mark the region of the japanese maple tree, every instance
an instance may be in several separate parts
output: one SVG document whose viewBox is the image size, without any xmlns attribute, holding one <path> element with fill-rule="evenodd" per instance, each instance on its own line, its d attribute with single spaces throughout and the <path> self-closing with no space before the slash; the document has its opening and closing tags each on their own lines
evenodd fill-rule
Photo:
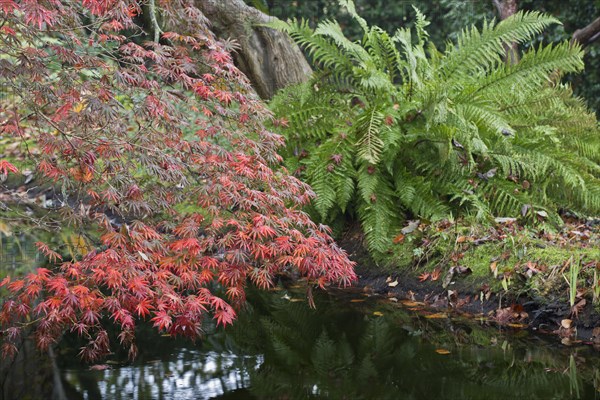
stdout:
<svg viewBox="0 0 600 400">
<path fill-rule="evenodd" d="M 295 270 L 313 285 L 350 284 L 355 278 L 352 261 L 333 242 L 326 227 L 315 225 L 301 209 L 314 196 L 309 187 L 282 170 L 276 150 L 282 143 L 282 137 L 266 130 L 262 122 L 272 117 L 254 93 L 246 77 L 235 67 L 229 52 L 232 43 L 219 43 L 210 32 L 206 18 L 187 0 L 156 1 L 161 13 L 160 40 L 148 41 L 143 25 L 146 2 L 131 0 L 0 0 L 0 79 L 9 92 L 0 104 L 0 134 L 22 140 L 32 137 L 39 152 L 31 152 L 38 176 L 50 181 L 61 194 L 61 212 L 66 223 L 100 229 L 102 243 L 89 253 L 67 260 L 43 242 L 37 245 L 53 265 L 23 277 L 5 278 L 0 284 L 5 292 L 0 317 L 2 348 L 4 355 L 16 352 L 15 343 L 25 328 L 34 322 L 36 342 L 43 349 L 56 342 L 65 330 L 74 331 L 88 342 L 80 354 L 90 360 L 108 354 L 110 346 L 105 324 L 108 318 L 120 329 L 119 341 L 136 356 L 134 328 L 140 320 L 150 320 L 159 331 L 198 338 L 205 315 L 212 315 L 221 326 L 233 322 L 236 308 L 245 301 L 244 288 L 249 281 L 262 288 L 271 287 L 277 274 Z M 10 160 L 1 160 L 1 175 L 19 173 Z"/>
</svg>

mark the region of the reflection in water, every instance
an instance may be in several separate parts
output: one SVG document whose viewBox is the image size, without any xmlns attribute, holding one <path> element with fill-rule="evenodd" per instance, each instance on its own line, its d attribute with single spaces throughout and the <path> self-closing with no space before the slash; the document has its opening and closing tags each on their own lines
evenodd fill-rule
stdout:
<svg viewBox="0 0 600 400">
<path fill-rule="evenodd" d="M 340 298 L 321 293 L 317 298 L 317 310 L 310 309 L 301 295 L 281 290 L 270 293 L 251 291 L 248 296 L 250 305 L 240 314 L 237 323 L 225 330 L 216 328 L 207 321 L 205 340 L 195 343 L 160 336 L 149 326 L 138 326 L 139 358 L 133 363 L 127 362 L 127 353 L 118 351 L 100 365 L 90 367 L 81 363 L 76 355 L 80 346 L 77 338 L 67 335 L 55 350 L 56 356 L 41 355 L 33 350 L 30 342 L 25 342 L 16 364 L 0 359 L 0 400 L 25 399 L 113 399 L 357 399 L 600 399 L 600 357 L 589 347 L 563 348 L 522 331 L 503 333 L 473 321 L 442 318 L 426 318 L 416 313 L 371 300 Z M 35 259 L 21 256 L 22 264 L 14 262 L 20 251 L 26 253 L 31 241 L 23 240 L 17 245 L 12 237 L 1 241 L 2 260 L 13 260 L 0 264 L 0 275 L 28 270 L 33 267 Z"/>
<path fill-rule="evenodd" d="M 65 369 L 63 376 L 69 387 L 86 399 L 161 399 L 166 398 L 189 399 L 211 399 L 226 393 L 234 393 L 248 387 L 250 383 L 250 376 L 247 369 L 259 366 L 262 362 L 261 357 L 240 357 L 232 354 L 210 351 L 203 353 L 195 350 L 181 349 L 166 360 L 150 361 L 140 365 L 133 365 L 99 371 Z"/>
<path fill-rule="evenodd" d="M 238 323 L 225 331 L 211 329 L 204 341 L 195 345 L 156 336 L 149 330 L 143 333 L 139 345 L 142 352 L 140 359 L 133 365 L 124 364 L 120 354 L 114 356 L 112 370 L 92 371 L 83 366 L 73 369 L 74 361 L 68 351 L 62 355 L 63 381 L 71 398 L 108 399 L 315 399 L 319 398 L 346 399 L 540 399 L 600 398 L 593 382 L 598 375 L 598 357 L 588 348 L 571 349 L 561 348 L 536 337 L 520 338 L 513 335 L 498 335 L 498 331 L 466 321 L 452 321 L 445 319 L 428 319 L 378 303 L 362 303 L 351 308 L 348 300 L 320 296 L 317 310 L 310 310 L 304 302 L 291 302 L 278 293 L 251 293 L 252 307 L 241 314 Z M 372 315 L 374 310 L 382 312 L 383 316 Z"/>
</svg>

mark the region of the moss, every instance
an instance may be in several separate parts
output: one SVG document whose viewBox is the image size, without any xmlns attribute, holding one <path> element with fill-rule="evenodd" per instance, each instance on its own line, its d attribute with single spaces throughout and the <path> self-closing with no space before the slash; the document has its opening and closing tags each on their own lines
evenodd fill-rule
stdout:
<svg viewBox="0 0 600 400">
<path fill-rule="evenodd" d="M 503 250 L 500 244 L 494 243 L 490 243 L 479 246 L 476 246 L 467 251 L 461 263 L 470 268 L 473 272 L 473 276 L 477 277 L 486 276 L 492 276 L 490 269 L 490 265 L 499 254 L 502 254 Z"/>
<path fill-rule="evenodd" d="M 486 284 L 495 292 L 508 292 L 515 296 L 526 295 L 549 300 L 566 297 L 568 286 L 562 274 L 568 274 L 568 262 L 580 262 L 586 266 L 579 274 L 578 288 L 592 287 L 593 283 L 593 261 L 600 261 L 600 235 L 596 232 L 585 231 L 591 237 L 580 241 L 577 235 L 572 235 L 577 228 L 573 226 L 559 233 L 547 234 L 543 231 L 511 225 L 502 225 L 491 228 L 480 225 L 468 225 L 464 223 L 456 225 L 446 224 L 444 229 L 434 225 L 424 226 L 407 235 L 390 250 L 391 262 L 375 267 L 385 273 L 406 272 L 415 276 L 436 270 L 441 273 L 436 284 L 441 284 L 450 267 L 459 265 L 471 268 L 472 274 L 454 278 L 462 291 L 470 290 L 476 293 L 482 285 Z M 528 275 L 528 262 L 533 269 Z"/>
</svg>

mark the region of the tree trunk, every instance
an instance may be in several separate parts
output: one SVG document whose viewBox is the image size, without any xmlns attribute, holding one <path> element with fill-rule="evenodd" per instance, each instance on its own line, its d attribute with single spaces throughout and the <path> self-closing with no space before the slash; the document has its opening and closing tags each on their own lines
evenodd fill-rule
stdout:
<svg viewBox="0 0 600 400">
<path fill-rule="evenodd" d="M 575 32 L 573 35 L 572 42 L 576 42 L 580 43 L 583 48 L 591 44 L 595 41 L 600 38 L 600 16 L 591 23 L 585 27 L 577 30 Z"/>
<path fill-rule="evenodd" d="M 494 5 L 495 5 L 501 20 L 504 20 L 509 17 L 515 14 L 518 10 L 517 0 L 493 0 Z M 517 63 L 519 59 L 518 47 L 516 43 L 512 43 L 514 44 L 505 46 L 506 50 L 506 62 L 513 65 Z"/>
<path fill-rule="evenodd" d="M 226 39 L 231 38 L 236 40 L 241 47 L 234 55 L 234 59 L 238 68 L 247 75 L 259 95 L 265 99 L 271 98 L 276 91 L 288 85 L 306 81 L 310 75 L 312 71 L 302 52 L 285 33 L 255 25 L 268 22 L 272 18 L 256 9 L 247 5 L 241 0 L 195 0 L 196 5 L 213 24 L 213 31 L 219 38 Z"/>
</svg>

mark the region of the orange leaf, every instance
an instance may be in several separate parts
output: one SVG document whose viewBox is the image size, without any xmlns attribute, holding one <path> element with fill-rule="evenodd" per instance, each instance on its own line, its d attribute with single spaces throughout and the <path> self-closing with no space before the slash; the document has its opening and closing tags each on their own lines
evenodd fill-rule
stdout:
<svg viewBox="0 0 600 400">
<path fill-rule="evenodd" d="M 492 262 L 490 265 L 490 269 L 492 272 L 495 278 L 497 275 L 497 262 Z"/>
<path fill-rule="evenodd" d="M 405 237 L 405 235 L 403 234 L 399 234 L 393 239 L 393 243 L 396 244 L 402 243 L 404 241 Z"/>
<path fill-rule="evenodd" d="M 431 275 L 429 275 L 431 274 L 426 272 L 419 275 L 419 281 L 422 282 L 423 282 L 429 279 Z"/>
<path fill-rule="evenodd" d="M 449 350 L 443 349 L 436 349 L 435 352 L 441 355 L 447 355 L 451 353 Z"/>
</svg>

